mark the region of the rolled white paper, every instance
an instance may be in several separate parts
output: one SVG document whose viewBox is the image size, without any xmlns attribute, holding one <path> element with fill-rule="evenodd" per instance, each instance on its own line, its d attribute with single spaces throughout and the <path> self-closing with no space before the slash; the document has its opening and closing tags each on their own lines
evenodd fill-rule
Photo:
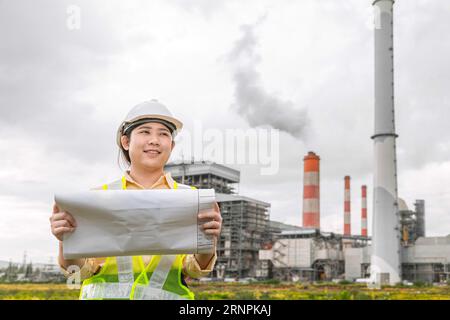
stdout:
<svg viewBox="0 0 450 320">
<path fill-rule="evenodd" d="M 213 253 L 213 236 L 204 234 L 200 226 L 208 220 L 200 220 L 197 216 L 200 211 L 213 208 L 215 200 L 215 194 L 214 189 L 169 189 L 159 190 L 99 190 L 70 193 L 59 193 L 55 195 L 55 201 L 60 210 L 69 212 L 76 220 L 77 226 L 74 232 L 65 234 L 63 241 L 63 254 L 65 259 L 72 259 L 92 257 L 97 257 L 166 254 Z"/>
</svg>

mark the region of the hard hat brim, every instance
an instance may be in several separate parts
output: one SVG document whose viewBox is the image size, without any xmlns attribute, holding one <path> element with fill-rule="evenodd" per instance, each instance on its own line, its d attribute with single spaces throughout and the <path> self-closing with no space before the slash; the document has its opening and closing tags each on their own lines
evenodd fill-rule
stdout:
<svg viewBox="0 0 450 320">
<path fill-rule="evenodd" d="M 159 119 L 172 123 L 175 127 L 175 131 L 172 134 L 174 138 L 179 132 L 180 132 L 183 127 L 183 123 L 175 118 L 174 117 L 166 116 L 158 114 L 146 114 L 129 120 L 122 123 L 117 133 L 117 137 L 116 141 L 119 147 L 121 148 L 121 137 L 123 134 L 123 129 L 124 125 L 128 124 L 144 119 L 148 118 Z M 151 120 L 148 121 L 151 122 Z"/>
</svg>

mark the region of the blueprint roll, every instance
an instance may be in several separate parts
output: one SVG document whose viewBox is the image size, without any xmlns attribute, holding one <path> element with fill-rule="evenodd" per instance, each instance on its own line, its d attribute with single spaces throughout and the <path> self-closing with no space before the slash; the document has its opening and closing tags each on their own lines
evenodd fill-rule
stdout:
<svg viewBox="0 0 450 320">
<path fill-rule="evenodd" d="M 200 226 L 210 220 L 198 219 L 198 212 L 214 208 L 215 198 L 214 189 L 164 189 L 162 190 L 97 190 L 67 193 L 59 193 L 55 195 L 55 201 L 60 210 L 69 212 L 76 220 L 77 226 L 74 232 L 64 234 L 63 243 L 63 255 L 65 259 L 72 259 L 94 257 L 178 254 L 207 253 L 213 253 L 214 247 L 213 236 L 204 234 Z"/>
</svg>

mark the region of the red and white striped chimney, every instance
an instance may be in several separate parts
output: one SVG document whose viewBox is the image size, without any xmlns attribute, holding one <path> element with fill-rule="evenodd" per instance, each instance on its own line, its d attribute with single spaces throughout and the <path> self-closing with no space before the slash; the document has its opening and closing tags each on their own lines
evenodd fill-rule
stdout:
<svg viewBox="0 0 450 320">
<path fill-rule="evenodd" d="M 304 178 L 303 201 L 303 227 L 320 229 L 320 174 L 319 170 L 320 164 L 320 158 L 315 153 L 310 151 L 304 158 Z"/>
<path fill-rule="evenodd" d="M 344 201 L 344 235 L 351 235 L 351 218 L 350 214 L 351 210 L 350 205 L 350 176 L 345 176 L 344 178 L 345 182 Z"/>
<path fill-rule="evenodd" d="M 367 237 L 367 189 L 366 185 L 362 185 L 362 196 L 361 215 L 361 235 Z"/>
</svg>

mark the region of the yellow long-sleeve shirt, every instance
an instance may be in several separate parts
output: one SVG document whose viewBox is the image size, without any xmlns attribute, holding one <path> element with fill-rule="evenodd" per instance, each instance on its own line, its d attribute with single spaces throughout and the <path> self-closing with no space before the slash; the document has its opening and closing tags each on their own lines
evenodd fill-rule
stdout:
<svg viewBox="0 0 450 320">
<path fill-rule="evenodd" d="M 194 254 L 190 254 L 186 255 L 183 264 L 183 274 L 192 278 L 199 278 L 207 275 L 213 270 L 217 257 L 216 251 L 214 248 L 214 254 L 207 266 L 203 269 L 201 268 L 196 259 Z M 80 276 L 81 280 L 88 278 L 99 272 L 106 258 L 87 258 L 80 270 Z M 149 189 L 174 189 L 174 181 L 170 174 L 171 173 L 164 173 Z M 126 179 L 127 189 L 146 189 L 141 185 L 133 180 L 128 171 L 124 173 Z M 147 266 L 153 256 L 149 255 L 144 255 L 143 257 L 144 265 Z M 63 273 L 67 277 L 71 274 L 62 266 L 60 266 Z M 101 187 L 94 189 L 102 189 Z"/>
</svg>

